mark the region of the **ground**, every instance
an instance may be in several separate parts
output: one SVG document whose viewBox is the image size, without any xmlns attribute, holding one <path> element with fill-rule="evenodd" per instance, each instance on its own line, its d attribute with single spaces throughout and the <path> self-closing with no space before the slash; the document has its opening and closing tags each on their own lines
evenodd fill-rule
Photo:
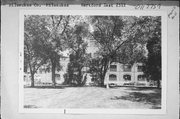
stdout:
<svg viewBox="0 0 180 119">
<path fill-rule="evenodd" d="M 40 87 L 35 87 L 37 88 L 25 88 L 24 92 L 25 98 L 25 108 L 112 108 L 125 109 L 129 108 L 134 109 L 132 108 L 139 109 L 157 109 L 161 108 L 161 91 L 160 89 L 152 88 L 146 88 L 124 87 L 116 87 L 108 89 L 100 87 L 60 87 L 54 88 L 48 87 L 44 88 Z"/>
</svg>

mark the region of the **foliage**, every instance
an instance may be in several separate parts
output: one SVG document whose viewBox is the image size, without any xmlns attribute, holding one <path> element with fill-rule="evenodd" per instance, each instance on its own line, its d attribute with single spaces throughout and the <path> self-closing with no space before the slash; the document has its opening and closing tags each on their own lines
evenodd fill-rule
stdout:
<svg viewBox="0 0 180 119">
<path fill-rule="evenodd" d="M 92 81 L 96 84 L 100 84 L 101 82 L 101 78 L 100 80 L 101 76 L 100 78 L 101 72 L 101 58 L 91 58 L 89 64 L 89 69 L 90 67 L 89 72 L 90 73 L 92 77 Z"/>
<path fill-rule="evenodd" d="M 47 68 L 51 68 L 52 74 L 52 81 L 55 87 L 56 84 L 55 77 L 55 72 L 61 69 L 60 60 L 62 56 L 63 58 L 62 52 L 68 49 L 70 53 L 70 61 L 68 65 L 67 74 L 64 75 L 65 79 L 65 83 L 69 84 L 74 83 L 81 86 L 84 83 L 83 70 L 84 67 L 88 67 L 91 69 L 89 71 L 92 75 L 96 82 L 98 82 L 102 87 L 104 84 L 104 79 L 109 66 L 112 62 L 119 62 L 125 64 L 132 64 L 138 62 L 143 62 L 148 67 L 144 71 L 149 78 L 150 76 L 153 81 L 156 77 L 160 78 L 159 73 L 161 69 L 161 47 L 160 43 L 161 37 L 161 17 L 143 16 L 138 17 L 132 16 L 72 16 L 50 15 L 31 15 L 29 16 L 25 16 L 25 65 L 26 63 L 25 68 L 29 67 L 31 72 L 32 82 L 34 81 L 33 76 L 39 68 L 43 65 Z M 88 55 L 87 50 L 90 41 L 94 41 L 94 47 L 99 48 L 95 53 L 99 56 L 90 58 L 89 53 Z M 157 68 L 153 70 L 149 70 L 150 66 L 153 66 Z M 152 72 L 157 70 L 157 72 L 155 73 Z M 153 62 L 155 64 L 150 64 Z"/>
<path fill-rule="evenodd" d="M 132 63 L 137 62 L 144 59 L 145 50 L 144 49 L 144 44 L 145 44 L 142 39 L 142 37 L 138 32 L 137 27 L 135 24 L 136 20 L 134 19 L 137 17 L 130 17 L 110 16 L 94 16 L 96 17 L 91 17 L 91 25 L 93 26 L 94 30 L 91 34 L 92 35 L 92 39 L 96 41 L 97 46 L 99 50 L 97 52 L 100 56 L 100 71 L 99 78 L 100 76 L 101 85 L 103 85 L 105 76 L 110 64 L 113 62 L 118 62 L 126 64 L 127 63 Z"/>
<path fill-rule="evenodd" d="M 90 17 L 90 23 L 93 28 L 93 29 L 90 34 L 91 34 L 92 38 L 91 40 L 94 40 L 96 43 L 97 48 L 98 46 L 98 51 L 95 53 L 99 54 L 100 58 L 99 57 L 100 63 L 95 67 L 99 67 L 95 69 L 101 72 L 98 74 L 100 78 L 101 84 L 102 85 L 103 85 L 104 79 L 107 71 L 109 67 L 108 66 L 113 62 L 119 62 L 125 64 L 132 64 L 138 62 L 144 62 L 147 58 L 147 50 L 146 45 L 149 40 L 155 36 L 156 36 L 160 37 L 161 33 L 160 22 L 161 18 L 159 17 L 144 16 L 136 17 L 122 16 L 124 17 L 116 16 L 92 16 L 94 17 Z"/>
<path fill-rule="evenodd" d="M 161 43 L 159 38 L 155 37 L 151 39 L 150 39 L 147 44 L 148 53 L 148 57 L 146 61 L 145 62 L 145 67 L 144 71 L 147 76 L 148 77 L 152 80 L 153 80 L 157 81 L 157 87 L 160 87 L 161 73 Z"/>
<path fill-rule="evenodd" d="M 24 43 L 25 47 L 24 48 L 24 68 L 26 72 L 28 68 L 29 68 L 31 76 L 31 86 L 34 87 L 34 74 L 36 73 L 40 66 L 41 66 L 47 62 L 47 57 L 40 52 L 39 51 L 40 44 L 38 42 L 39 38 L 40 39 L 42 40 L 47 38 L 49 33 L 47 29 L 46 29 L 44 25 L 45 23 L 44 19 L 43 19 L 38 16 L 30 17 L 32 16 L 25 16 L 24 29 Z M 44 34 L 41 33 L 43 32 Z"/>
<path fill-rule="evenodd" d="M 100 54 L 101 59 L 100 64 L 101 64 L 100 67 L 100 84 L 103 85 L 104 83 L 104 81 L 105 75 L 108 69 L 109 64 L 114 58 L 114 57 L 119 46 L 122 42 L 121 38 L 122 36 L 122 29 L 124 25 L 124 24 L 121 17 L 111 16 L 95 16 L 90 18 L 92 27 L 93 25 L 93 32 L 91 33 L 93 40 L 95 40 L 98 47 L 98 49 L 97 53 Z"/>
<path fill-rule="evenodd" d="M 143 70 L 145 74 L 148 78 L 148 79 L 157 81 L 157 87 L 160 87 L 161 73 L 161 17 L 152 17 L 151 20 L 148 16 L 148 18 L 143 17 L 143 18 L 138 21 L 141 22 L 143 21 L 147 23 L 144 23 L 144 28 L 145 26 L 147 28 L 147 32 L 149 30 L 147 33 L 147 41 L 146 46 L 148 54 L 144 62 L 144 66 L 145 66 Z"/>
<path fill-rule="evenodd" d="M 74 83 L 79 86 L 81 86 L 85 84 L 83 77 L 83 73 L 82 71 L 84 67 L 85 67 L 87 63 L 87 59 L 88 55 L 86 52 L 87 45 L 88 45 L 84 40 L 85 36 L 86 38 L 87 30 L 87 24 L 81 23 L 77 24 L 76 24 L 72 30 L 73 31 L 69 31 L 69 37 L 66 41 L 66 43 L 71 53 L 69 57 L 70 57 L 70 63 L 69 61 L 67 72 L 68 78 L 65 78 L 68 80 L 64 81 L 69 84 Z"/>
<path fill-rule="evenodd" d="M 50 31 L 50 38 L 45 41 L 46 45 L 47 44 L 43 49 L 47 55 L 51 64 L 52 74 L 52 81 L 54 86 L 56 85 L 55 74 L 56 70 L 61 70 L 60 59 L 60 58 L 64 56 L 62 56 L 61 52 L 67 48 L 64 45 L 65 39 L 66 41 L 65 35 L 67 31 L 68 31 L 70 26 L 69 27 L 69 22 L 70 16 L 64 16 L 58 15 L 56 16 L 52 15 L 47 17 L 50 17 L 46 20 L 48 20 L 48 26 L 47 26 Z"/>
<path fill-rule="evenodd" d="M 62 56 L 61 51 L 63 51 L 65 49 L 64 45 L 62 45 L 64 41 L 65 40 L 64 35 L 69 26 L 69 16 L 62 16 L 46 15 L 48 16 L 43 15 L 39 16 L 40 15 L 32 15 L 26 17 L 25 28 L 25 34 L 29 34 L 26 36 L 31 37 L 29 38 L 34 40 L 31 43 L 29 39 L 27 41 L 27 46 L 33 45 L 31 46 L 34 46 L 30 49 L 28 50 L 32 51 L 40 56 L 40 58 L 48 64 L 50 64 L 51 65 L 46 65 L 46 69 L 50 67 L 52 72 L 52 81 L 54 86 L 56 85 L 55 76 L 55 71 L 61 69 L 60 63 L 59 61 Z M 32 62 L 30 67 L 34 67 L 31 65 L 35 63 L 33 63 Z M 28 53 L 29 55 L 29 51 L 24 53 Z M 37 58 L 37 56 L 33 57 L 36 58 Z M 31 58 L 30 61 L 33 61 Z"/>
</svg>

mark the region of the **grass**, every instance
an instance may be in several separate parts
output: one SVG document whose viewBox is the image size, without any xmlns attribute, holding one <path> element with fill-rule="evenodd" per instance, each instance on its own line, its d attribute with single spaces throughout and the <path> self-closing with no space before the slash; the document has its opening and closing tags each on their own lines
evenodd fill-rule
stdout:
<svg viewBox="0 0 180 119">
<path fill-rule="evenodd" d="M 108 89 L 100 87 L 71 87 L 47 88 L 43 88 L 37 87 L 39 88 L 24 88 L 24 95 L 25 103 L 24 107 L 27 108 L 109 108 L 134 109 L 132 108 L 139 109 L 157 109 L 161 108 L 161 91 L 160 89 L 152 88 L 146 88 L 124 87 L 120 87 L 112 88 Z"/>
</svg>

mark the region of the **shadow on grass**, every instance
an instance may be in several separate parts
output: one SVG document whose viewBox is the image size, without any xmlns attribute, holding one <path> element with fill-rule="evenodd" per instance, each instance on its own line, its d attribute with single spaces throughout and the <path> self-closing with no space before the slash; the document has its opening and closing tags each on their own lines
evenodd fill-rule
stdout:
<svg viewBox="0 0 180 119">
<path fill-rule="evenodd" d="M 24 105 L 24 108 L 39 108 L 37 106 L 33 105 Z"/>
<path fill-rule="evenodd" d="M 153 93 L 149 93 L 137 92 L 129 92 L 128 95 L 122 96 L 115 96 L 112 98 L 110 99 L 113 100 L 128 100 L 134 102 L 138 102 L 146 104 L 148 104 L 152 105 L 152 108 L 155 109 L 160 109 L 161 107 L 160 108 L 161 102 L 161 93 L 155 93 L 157 92 Z"/>
<path fill-rule="evenodd" d="M 124 90 L 137 91 L 145 91 L 152 90 L 156 92 L 154 93 L 160 93 L 161 92 L 161 88 L 153 87 L 129 87 L 126 89 Z"/>
</svg>

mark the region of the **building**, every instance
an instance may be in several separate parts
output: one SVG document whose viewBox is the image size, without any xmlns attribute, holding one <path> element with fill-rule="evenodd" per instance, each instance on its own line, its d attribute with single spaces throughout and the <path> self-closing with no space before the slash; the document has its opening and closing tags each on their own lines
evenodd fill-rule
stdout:
<svg viewBox="0 0 180 119">
<path fill-rule="evenodd" d="M 108 87 L 110 85 L 127 86 L 134 86 L 139 87 L 139 86 L 143 87 L 147 87 L 151 86 L 151 87 L 156 85 L 154 81 L 147 80 L 147 79 L 144 74 L 142 70 L 143 68 L 142 63 L 136 63 L 132 65 L 126 64 L 122 64 L 117 62 L 113 62 L 109 67 L 109 68 L 106 74 L 104 84 Z"/>
<path fill-rule="evenodd" d="M 45 65 L 41 66 L 37 71 L 34 77 L 35 79 L 35 85 L 43 85 L 41 84 L 49 85 L 47 84 L 52 85 L 52 81 L 51 79 L 52 75 L 51 68 L 47 68 L 46 64 L 47 65 L 46 63 Z M 62 84 L 64 81 L 64 75 L 67 71 L 67 67 L 69 62 L 69 57 L 65 56 L 63 57 L 61 57 L 60 60 L 61 67 L 62 67 L 60 71 L 56 71 L 55 74 L 55 79 L 57 84 Z M 23 85 L 30 85 L 31 79 L 31 77 L 29 69 L 28 68 L 26 73 L 25 71 L 24 78 L 24 82 L 25 84 Z"/>
<path fill-rule="evenodd" d="M 143 68 L 142 63 L 135 63 L 132 65 L 126 64 L 122 64 L 118 62 L 113 62 L 109 67 L 109 68 L 105 76 L 104 83 L 104 85 L 110 86 L 109 85 L 128 86 L 144 86 L 142 87 L 156 86 L 156 82 L 149 80 L 146 78 L 142 70 Z M 69 61 L 69 56 L 68 51 L 65 51 L 63 55 L 65 56 L 60 58 L 60 63 L 62 67 L 63 68 L 59 71 L 56 71 L 56 83 L 58 84 L 62 84 L 64 81 L 64 74 L 67 73 L 67 69 Z M 40 67 L 35 75 L 36 81 L 35 83 L 39 83 L 37 82 L 43 83 L 47 83 L 51 84 L 52 83 L 51 76 L 52 75 L 51 71 L 46 69 L 47 66 L 43 65 L 45 66 Z M 88 72 L 89 68 L 88 66 L 84 66 L 82 69 L 83 77 L 87 75 L 86 79 L 87 77 L 86 85 L 89 85 L 94 82 L 93 81 L 92 75 L 89 73 Z M 97 52 L 96 54 L 97 48 L 94 47 L 94 42 L 92 41 L 88 44 L 90 44 L 88 47 L 87 52 L 90 53 L 93 58 L 98 57 L 98 56 Z M 117 60 L 115 61 L 118 61 L 118 57 Z M 30 82 L 30 79 L 29 80 Z"/>
<path fill-rule="evenodd" d="M 142 70 L 143 68 L 142 63 L 136 63 L 132 65 L 126 64 L 122 64 L 117 62 L 113 62 L 109 67 L 109 68 L 105 76 L 104 85 L 106 85 L 108 87 L 109 85 L 126 86 L 145 87 L 152 87 L 156 86 L 156 82 L 148 80 L 147 79 L 144 74 Z M 35 83 L 36 85 L 41 84 L 50 84 L 50 86 L 52 82 L 51 77 L 52 74 L 50 70 L 47 70 L 42 66 L 37 72 L 35 75 Z M 69 62 L 69 58 L 68 57 L 64 57 L 60 59 L 60 62 L 62 66 L 62 68 L 60 71 L 56 71 L 56 83 L 58 84 L 62 84 L 64 81 L 64 74 L 67 73 L 67 67 Z M 86 73 L 89 69 L 89 67 L 85 67 L 82 69 L 83 75 L 84 73 L 83 78 L 86 74 L 87 78 L 86 85 L 89 85 L 93 83 L 92 78 L 90 73 Z M 26 84 L 24 85 L 30 85 L 30 77 L 29 77 L 27 81 L 27 74 L 26 77 Z M 46 67 L 45 65 L 44 67 Z M 28 75 L 30 76 L 30 74 Z"/>
</svg>

